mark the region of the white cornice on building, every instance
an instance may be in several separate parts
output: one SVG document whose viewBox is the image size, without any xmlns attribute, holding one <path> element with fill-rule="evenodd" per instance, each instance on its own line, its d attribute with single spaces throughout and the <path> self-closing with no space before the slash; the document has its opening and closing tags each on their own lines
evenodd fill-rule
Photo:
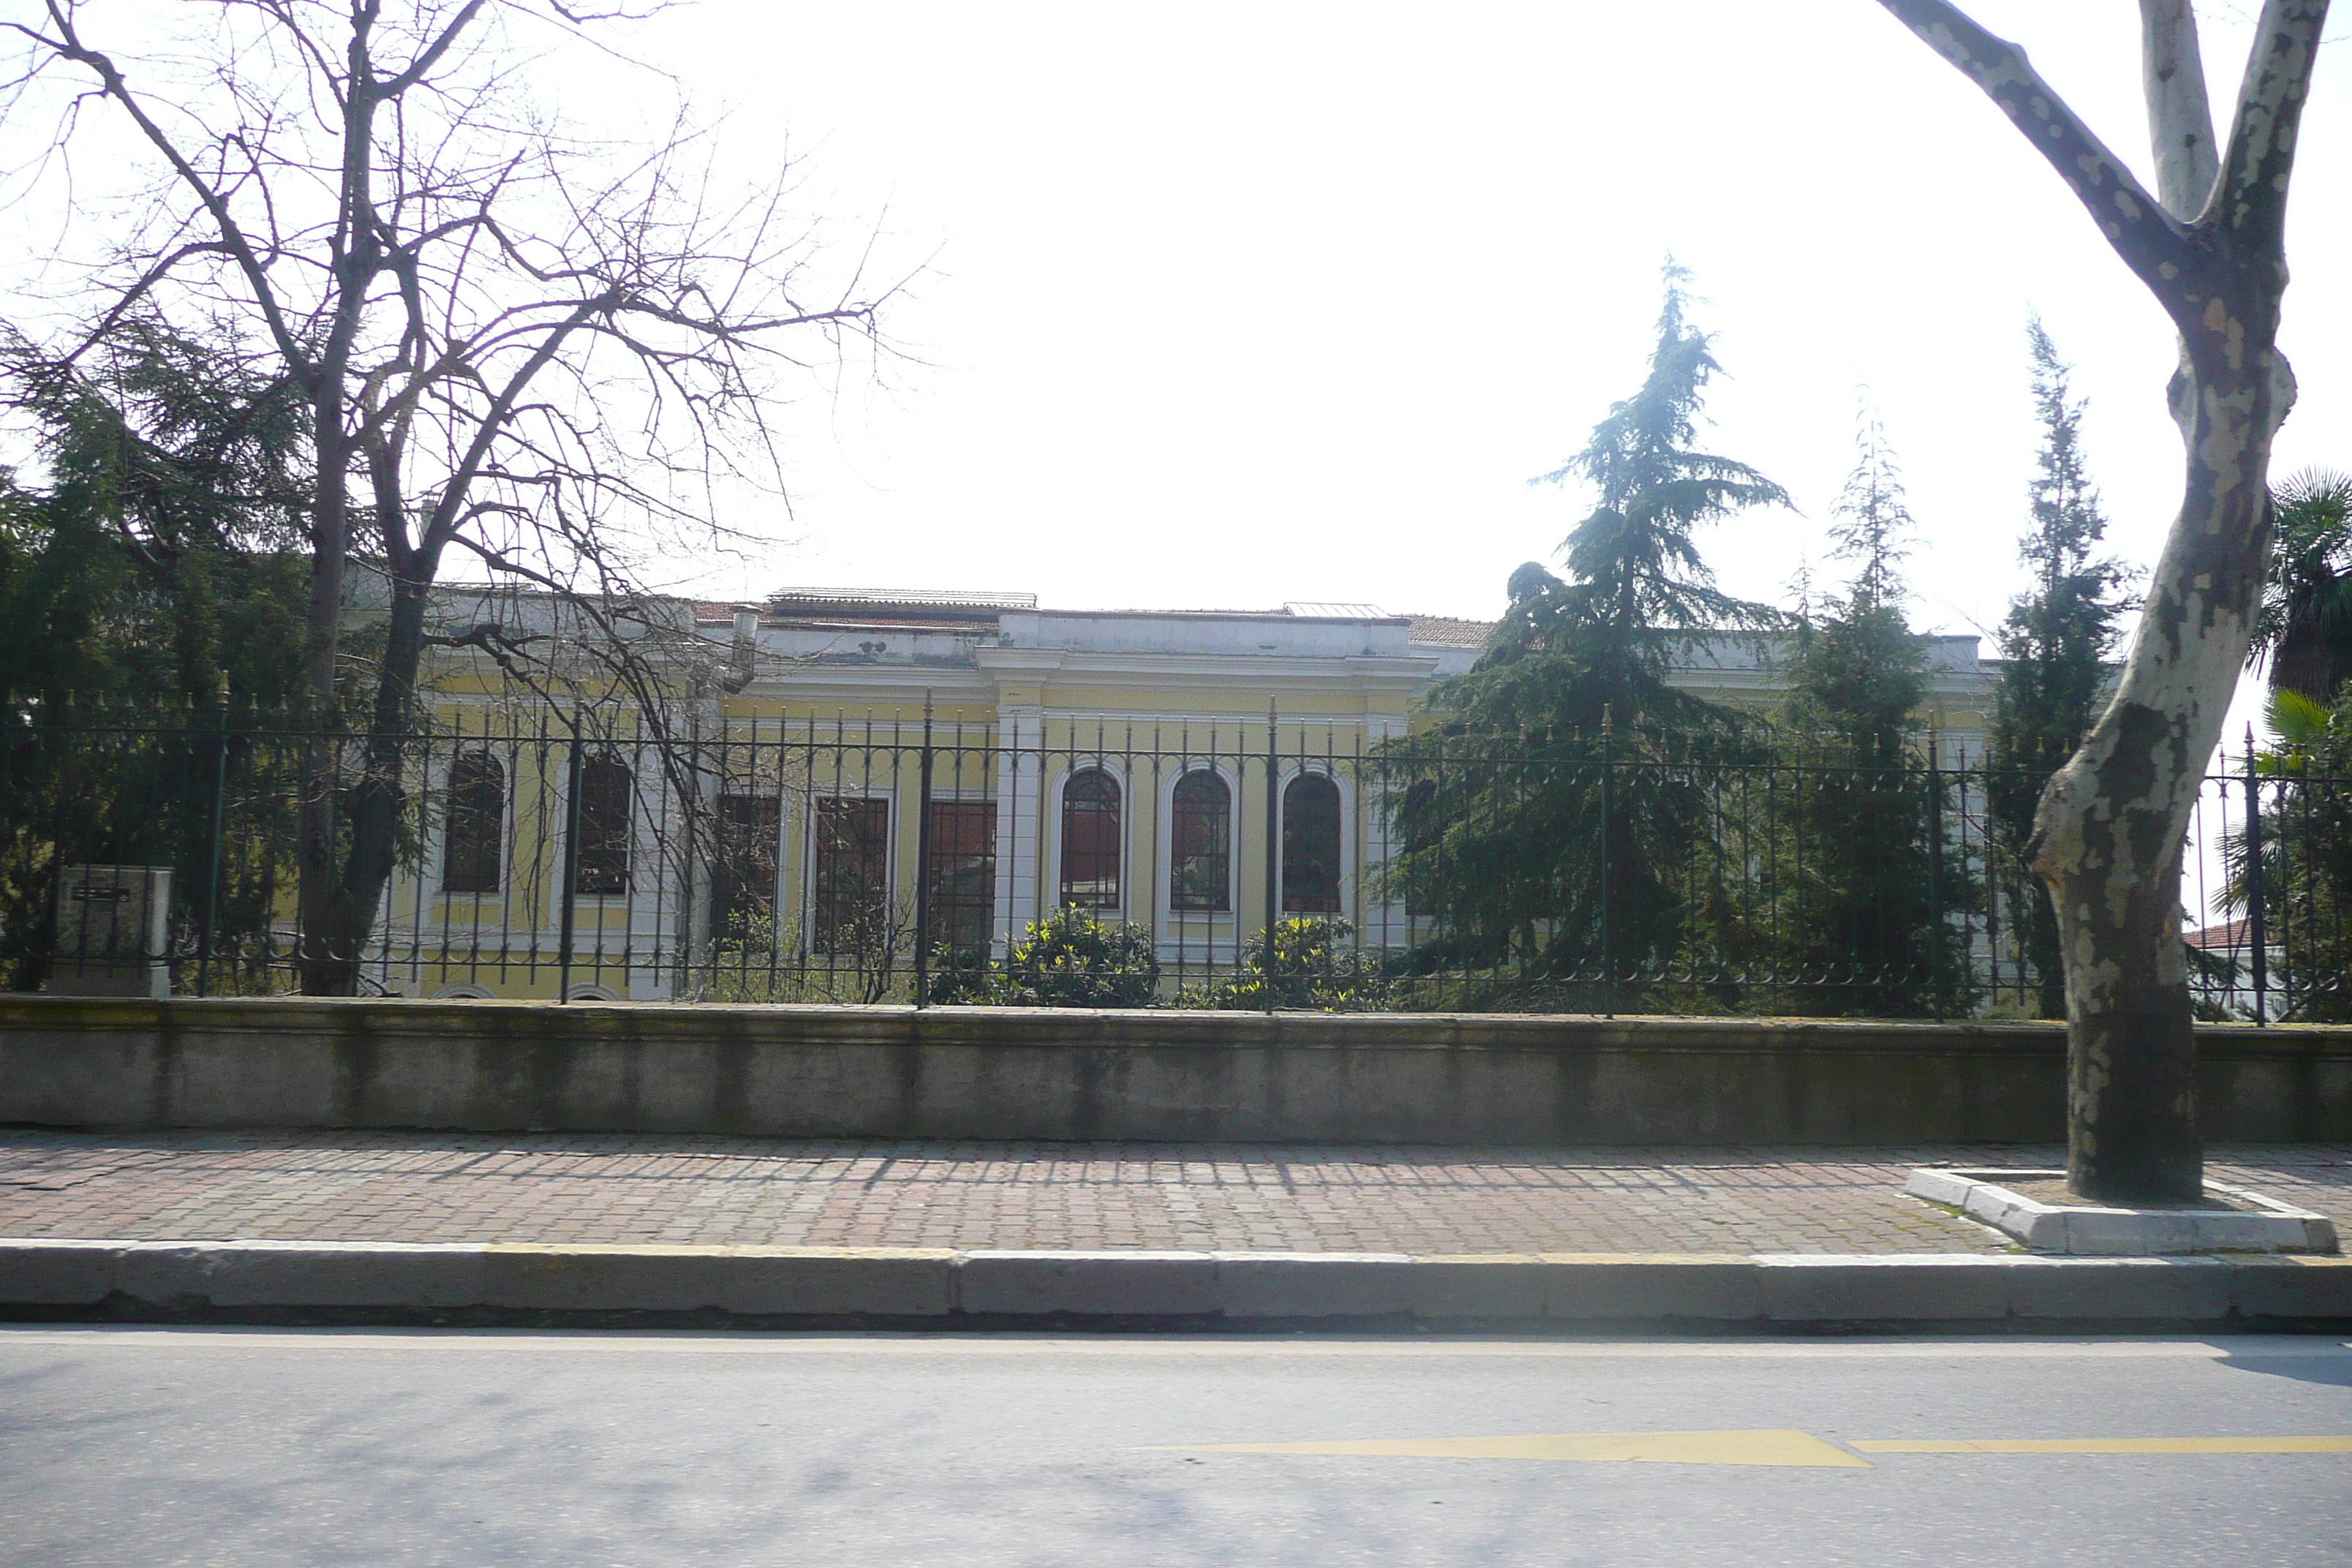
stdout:
<svg viewBox="0 0 2352 1568">
<path fill-rule="evenodd" d="M 646 651 L 681 668 L 728 666 L 738 617 L 751 629 L 751 679 L 730 689 L 739 700 L 857 711 L 921 703 L 1039 707 L 1071 717 L 1145 721 L 1259 717 L 1259 704 L 1289 697 L 1361 696 L 1370 707 L 1393 710 L 1475 665 L 1492 624 L 1461 617 L 1390 616 L 1373 605 L 1298 601 L 1276 610 L 1058 610 L 1043 608 L 1027 594 L 809 588 L 782 591 L 755 607 L 664 598 L 643 605 L 661 627 Z M 1667 678 L 1676 688 L 1744 706 L 1773 707 L 1786 695 L 1790 639 L 1772 633 L 1698 633 L 1677 638 Z M 2000 665 L 1981 658 L 1975 636 L 1942 635 L 1927 637 L 1927 710 L 1979 714 L 1990 705 Z M 453 584 L 436 591 L 436 610 L 446 620 L 490 612 L 530 630 L 556 630 L 578 620 L 554 595 Z M 441 668 L 495 674 L 488 662 L 461 652 L 444 658 Z M 1110 709 L 1091 694 L 1118 692 Z"/>
</svg>

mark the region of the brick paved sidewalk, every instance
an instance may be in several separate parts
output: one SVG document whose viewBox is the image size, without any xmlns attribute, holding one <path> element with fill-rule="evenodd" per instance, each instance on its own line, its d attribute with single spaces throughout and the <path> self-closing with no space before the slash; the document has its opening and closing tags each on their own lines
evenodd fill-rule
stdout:
<svg viewBox="0 0 2352 1568">
<path fill-rule="evenodd" d="M 1419 1255 L 1515 1252 L 2001 1252 L 2005 1238 L 1901 1194 L 1907 1168 L 1930 1162 L 2037 1165 L 2062 1162 L 2051 1148 L 1472 1150 L 1424 1147 L 802 1142 L 656 1135 L 504 1135 L 313 1131 L 101 1135 L 0 1129 L 0 1237 L 201 1240 L 273 1239 L 1405 1252 Z M 2352 1234 L 2352 1145 L 2215 1149 L 2212 1173 L 2331 1215 Z"/>
</svg>

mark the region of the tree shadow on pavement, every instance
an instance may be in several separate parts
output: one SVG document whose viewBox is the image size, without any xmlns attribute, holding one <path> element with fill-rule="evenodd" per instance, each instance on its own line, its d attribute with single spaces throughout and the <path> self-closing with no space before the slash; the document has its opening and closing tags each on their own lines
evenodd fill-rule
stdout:
<svg viewBox="0 0 2352 1568">
<path fill-rule="evenodd" d="M 2215 1363 L 2222 1367 L 2333 1386 L 2352 1388 L 2352 1352 L 2340 1339 L 2315 1338 L 2308 1351 L 2285 1348 L 2269 1349 L 2252 1353 L 2229 1353 Z"/>
</svg>

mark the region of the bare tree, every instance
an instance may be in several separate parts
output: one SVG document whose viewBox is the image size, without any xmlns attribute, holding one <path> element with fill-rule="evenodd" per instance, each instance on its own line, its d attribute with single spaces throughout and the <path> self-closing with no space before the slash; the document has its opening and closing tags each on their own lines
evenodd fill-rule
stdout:
<svg viewBox="0 0 2352 1568">
<path fill-rule="evenodd" d="M 632 562 L 713 522 L 713 483 L 731 475 L 774 485 L 781 472 L 762 400 L 779 371 L 871 343 L 885 289 L 867 290 L 861 269 L 811 300 L 814 232 L 787 219 L 781 180 L 732 204 L 715 198 L 709 138 L 678 117 L 665 134 L 632 143 L 589 139 L 535 111 L 522 88 L 522 35 L 601 48 L 598 27 L 623 16 L 555 0 L 224 0 L 167 13 L 209 30 L 182 41 L 154 37 L 152 14 L 115 49 L 86 30 L 79 0 L 46 0 L 39 21 L 0 23 L 21 45 L 9 117 L 51 106 L 62 116 L 47 144 L 66 147 L 94 108 L 117 115 L 155 166 L 141 218 L 86 280 L 90 298 L 57 358 L 69 363 L 140 312 L 195 321 L 296 388 L 308 411 L 310 576 L 306 684 L 317 740 L 306 762 L 300 826 L 301 985 L 310 994 L 350 994 L 394 856 L 404 733 L 415 724 L 432 586 L 453 549 L 496 574 L 562 593 L 615 634 L 641 623 Z M 362 561 L 383 573 L 389 601 L 382 653 L 355 683 L 342 633 L 350 574 Z M 459 627 L 455 641 L 487 647 L 493 634 Z"/>
<path fill-rule="evenodd" d="M 2191 0 L 2141 0 L 2144 89 L 2158 179 L 2153 196 L 2032 68 L 2021 47 L 1987 31 L 1946 0 L 1881 0 L 1881 4 L 1984 90 L 2069 184 L 2117 255 L 2149 290 L 2179 330 L 2180 360 L 2168 395 L 2188 454 L 2184 500 L 2152 580 L 2119 689 L 2082 747 L 2053 778 L 2041 802 L 2031 848 L 2058 915 L 2069 1001 L 2069 1184 L 2077 1194 L 2120 1201 L 2178 1201 L 2200 1195 L 2202 1166 L 2195 1114 L 2195 1044 L 2179 919 L 2182 847 L 2189 818 L 2248 647 L 2262 594 L 2273 521 L 2266 476 L 2273 437 L 2294 399 L 2294 381 L 2274 342 L 2287 275 L 2283 239 L 2290 175 L 2328 0 L 2264 0 L 2226 146 L 2215 140 Z"/>
</svg>

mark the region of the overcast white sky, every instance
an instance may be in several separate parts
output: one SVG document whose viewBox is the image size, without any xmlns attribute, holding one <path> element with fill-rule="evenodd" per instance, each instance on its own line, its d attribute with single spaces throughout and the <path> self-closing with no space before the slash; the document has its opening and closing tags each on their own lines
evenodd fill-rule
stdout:
<svg viewBox="0 0 2352 1568">
<path fill-rule="evenodd" d="M 2038 308 L 2091 399 L 2086 442 L 2124 556 L 2151 562 L 2178 498 L 2180 449 L 2161 399 L 2173 353 L 2168 326 L 2053 176 L 1979 92 L 1867 0 L 1525 4 L 1124 6 L 714 1 L 645 31 L 638 48 L 735 113 L 729 136 L 746 156 L 798 158 L 803 195 L 846 242 L 878 220 L 886 266 L 936 256 L 891 317 L 892 334 L 920 361 L 798 412 L 794 510 L 771 556 L 680 575 L 677 584 L 723 597 L 798 584 L 1032 589 L 1064 605 L 1251 606 L 1297 599 L 1369 601 L 1396 611 L 1492 615 L 1512 566 L 1553 551 L 1585 499 L 1524 483 L 1559 463 L 1643 374 L 1666 252 L 1691 267 L 1728 377 L 1712 390 L 1710 443 L 1783 481 L 1801 510 L 1745 516 L 1703 539 L 1729 588 L 1779 599 L 1802 555 L 1819 559 L 1828 504 L 1852 461 L 1855 388 L 1871 387 L 1905 465 L 1923 534 L 1912 571 L 1922 628 L 1991 628 L 2019 582 L 2013 550 L 2034 449 L 2022 323 Z M 2328 48 L 2296 180 L 2286 343 L 2304 386 L 2276 467 L 2352 465 L 2350 49 Z M 2041 69 L 2136 166 L 2147 164 L 2130 0 L 1977 0 L 1979 19 L 2027 45 Z M 2250 6 L 2204 8 L 2216 112 L 2233 101 Z"/>
<path fill-rule="evenodd" d="M 795 584 L 1035 590 L 1049 605 L 1253 607 L 1296 600 L 1372 602 L 1391 611 L 1492 616 L 1514 565 L 1552 553 L 1588 498 L 1525 483 L 1559 463 L 1643 374 L 1667 252 L 1688 265 L 1727 375 L 1711 390 L 1709 445 L 1780 479 L 1799 510 L 1749 513 L 1701 539 L 1730 590 L 1782 602 L 1801 559 L 1821 561 L 1827 509 L 1853 459 L 1855 390 L 1868 384 L 1905 464 L 1922 534 L 1910 569 L 1921 629 L 1989 632 L 2021 581 L 2014 555 L 2035 448 L 2023 322 L 2038 308 L 2091 399 L 2086 441 L 2124 557 L 2152 562 L 2177 503 L 2182 458 L 2161 397 L 2174 353 L 2168 327 L 2056 179 L 1980 94 L 1868 0 L 1551 0 L 1551 4 L 1141 5 L 709 0 L 633 28 L 622 47 L 674 77 L 706 112 L 726 110 L 724 175 L 757 186 L 790 162 L 793 195 L 847 263 L 871 240 L 879 272 L 914 274 L 886 325 L 905 357 L 782 410 L 793 507 L 747 495 L 728 521 L 776 542 L 752 558 L 665 561 L 657 585 L 728 599 Z M 2352 43 L 2326 49 L 2294 195 L 2286 343 L 2304 386 L 2274 468 L 2352 464 Z M 2129 162 L 2147 164 L 2132 0 L 1974 0 Z M 571 49 L 540 60 L 526 79 L 572 120 L 617 131 L 667 115 L 662 81 Z M 2233 101 L 2252 0 L 2202 5 L 2216 109 Z M 53 247 L 35 221 L 22 261 Z M 136 32 L 134 5 L 102 10 Z"/>
</svg>

